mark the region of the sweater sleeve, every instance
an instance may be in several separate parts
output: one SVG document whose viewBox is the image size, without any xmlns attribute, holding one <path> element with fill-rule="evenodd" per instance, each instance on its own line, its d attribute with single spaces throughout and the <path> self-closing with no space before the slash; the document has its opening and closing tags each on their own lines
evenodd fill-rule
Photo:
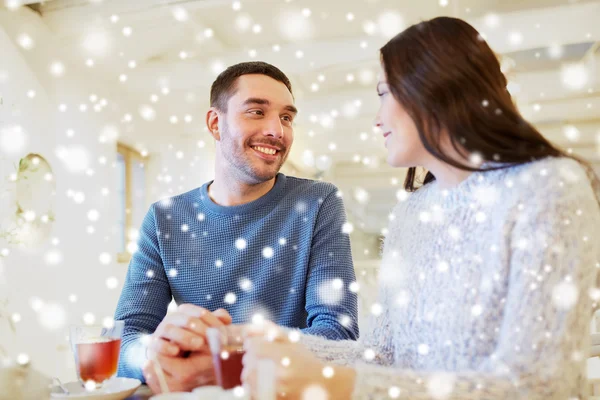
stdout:
<svg viewBox="0 0 600 400">
<path fill-rule="evenodd" d="M 139 340 L 147 334 L 152 334 L 165 316 L 172 296 L 168 280 L 165 273 L 159 246 L 158 235 L 155 219 L 154 205 L 146 215 L 140 230 L 140 237 L 138 242 L 139 250 L 133 254 L 127 273 L 122 291 L 115 313 L 115 320 L 123 320 L 125 324 L 122 340 L 118 372 L 119 376 L 136 378 L 144 382 L 142 371 L 143 364 L 146 360 L 146 346 Z"/>
<path fill-rule="evenodd" d="M 321 361 L 328 362 L 339 365 L 353 365 L 358 361 L 363 360 L 381 365 L 392 365 L 394 357 L 394 347 L 391 341 L 392 333 L 392 322 L 390 318 L 389 294 L 383 285 L 379 293 L 379 303 L 383 312 L 370 316 L 367 333 L 358 341 L 339 341 L 335 342 L 324 338 L 312 336 L 303 336 L 302 343 L 316 355 Z"/>
<path fill-rule="evenodd" d="M 356 280 L 351 254 L 350 240 L 347 234 L 343 232 L 343 226 L 346 221 L 346 217 L 342 199 L 338 196 L 336 187 L 324 200 L 319 210 L 311 245 L 305 297 L 305 307 L 307 314 L 307 327 L 303 329 L 303 333 L 323 337 L 334 340 L 355 340 L 359 337 L 357 295 L 348 289 L 350 284 Z M 331 287 L 335 281 L 341 281 L 341 295 L 338 300 L 335 295 L 330 299 L 323 293 L 333 291 Z"/>
</svg>

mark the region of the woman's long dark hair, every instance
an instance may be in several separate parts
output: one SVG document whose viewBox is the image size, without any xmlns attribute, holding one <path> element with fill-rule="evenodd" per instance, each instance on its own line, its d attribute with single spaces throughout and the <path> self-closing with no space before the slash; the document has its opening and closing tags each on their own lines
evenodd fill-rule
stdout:
<svg viewBox="0 0 600 400">
<path fill-rule="evenodd" d="M 467 159 L 471 153 L 478 153 L 484 161 L 499 162 L 493 167 L 483 168 L 486 170 L 520 164 L 548 157 L 570 156 L 554 146 L 535 128 L 523 118 L 515 106 L 507 89 L 507 81 L 501 70 L 499 60 L 477 30 L 463 20 L 449 17 L 440 17 L 413 25 L 393 38 L 380 49 L 381 59 L 391 93 L 401 103 L 415 123 L 421 141 L 428 152 L 438 159 L 463 170 L 478 171 L 482 169 L 472 167 L 445 154 L 441 145 L 441 130 L 447 130 L 452 147 Z M 416 168 L 412 166 L 408 172 L 404 185 L 407 191 L 415 191 L 419 185 Z M 428 171 L 422 183 L 427 184 L 436 178 Z"/>
</svg>

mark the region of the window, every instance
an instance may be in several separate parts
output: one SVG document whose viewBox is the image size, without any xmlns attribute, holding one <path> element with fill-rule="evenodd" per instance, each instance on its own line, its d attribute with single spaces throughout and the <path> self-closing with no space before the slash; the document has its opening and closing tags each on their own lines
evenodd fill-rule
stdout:
<svg viewBox="0 0 600 400">
<path fill-rule="evenodd" d="M 131 256 L 131 249 L 127 246 L 133 246 L 137 241 L 137 229 L 141 226 L 146 210 L 145 185 L 145 161 L 143 156 L 135 150 L 123 144 L 118 144 L 117 149 L 116 167 L 117 171 L 117 193 L 118 203 L 117 207 L 118 241 L 118 256 L 117 258 L 119 262 L 128 262 Z"/>
</svg>

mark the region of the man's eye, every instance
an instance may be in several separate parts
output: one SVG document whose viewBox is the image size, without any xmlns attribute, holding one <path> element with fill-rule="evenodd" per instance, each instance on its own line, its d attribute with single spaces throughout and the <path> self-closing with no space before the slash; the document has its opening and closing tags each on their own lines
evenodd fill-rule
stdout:
<svg viewBox="0 0 600 400">
<path fill-rule="evenodd" d="M 265 114 L 261 111 L 263 110 L 250 110 L 249 113 L 257 115 L 263 115 Z"/>
</svg>

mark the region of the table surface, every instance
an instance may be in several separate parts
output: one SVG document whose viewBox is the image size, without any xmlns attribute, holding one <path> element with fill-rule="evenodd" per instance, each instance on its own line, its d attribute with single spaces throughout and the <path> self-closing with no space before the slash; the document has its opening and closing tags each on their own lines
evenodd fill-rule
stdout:
<svg viewBox="0 0 600 400">
<path fill-rule="evenodd" d="M 149 387 L 145 385 L 141 385 L 132 396 L 129 397 L 125 400 L 148 400 L 153 394 Z"/>
</svg>

